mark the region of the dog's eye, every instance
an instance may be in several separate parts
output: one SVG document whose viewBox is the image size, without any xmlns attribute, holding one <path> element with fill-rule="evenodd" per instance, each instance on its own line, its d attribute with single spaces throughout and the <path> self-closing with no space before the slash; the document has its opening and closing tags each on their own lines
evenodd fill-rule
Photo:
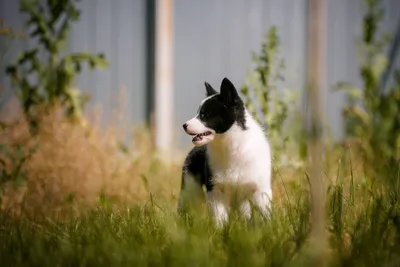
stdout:
<svg viewBox="0 0 400 267">
<path fill-rule="evenodd" d="M 200 119 L 202 119 L 206 116 L 205 115 L 202 111 L 200 114 Z"/>
</svg>

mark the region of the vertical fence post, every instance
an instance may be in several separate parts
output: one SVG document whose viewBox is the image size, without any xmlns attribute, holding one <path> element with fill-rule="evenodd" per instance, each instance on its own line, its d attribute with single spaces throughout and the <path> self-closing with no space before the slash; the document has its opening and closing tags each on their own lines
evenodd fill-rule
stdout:
<svg viewBox="0 0 400 267">
<path fill-rule="evenodd" d="M 155 24 L 155 20 L 156 0 L 146 0 L 145 13 L 146 13 L 145 28 L 146 42 L 145 40 L 146 48 L 146 55 L 145 59 L 146 69 L 146 121 L 148 124 L 151 131 L 152 149 L 154 149 L 155 142 L 154 129 L 154 123 L 155 90 L 154 85 L 155 87 L 155 31 L 156 29 Z"/>
<path fill-rule="evenodd" d="M 173 13 L 173 0 L 156 0 L 156 21 L 155 40 L 156 44 L 155 67 L 155 105 L 154 124 L 155 130 L 154 135 L 156 148 L 162 153 L 170 153 L 172 148 L 174 124 L 173 121 Z"/>
<path fill-rule="evenodd" d="M 315 260 L 316 266 L 326 266 L 327 236 L 325 226 L 325 188 L 323 178 L 323 126 L 322 122 L 324 114 L 324 109 L 323 90 L 325 75 L 325 45 L 324 41 L 325 37 L 325 18 L 326 4 L 325 0 L 309 0 L 308 49 L 308 90 L 307 95 L 309 107 L 309 115 L 310 122 L 308 132 L 308 170 L 311 186 L 311 236 L 313 260 Z"/>
</svg>

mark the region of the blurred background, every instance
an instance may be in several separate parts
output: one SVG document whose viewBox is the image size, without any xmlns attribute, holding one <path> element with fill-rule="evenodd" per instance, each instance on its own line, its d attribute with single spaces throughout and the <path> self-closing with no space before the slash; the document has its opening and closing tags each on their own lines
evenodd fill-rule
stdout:
<svg viewBox="0 0 400 267">
<path fill-rule="evenodd" d="M 166 136 L 169 131 L 180 147 L 190 146 L 190 138 L 185 137 L 180 125 L 194 115 L 204 95 L 204 80 L 218 88 L 223 76 L 231 79 L 238 88 L 242 86 L 252 65 L 252 53 L 260 51 L 264 37 L 271 26 L 276 26 L 280 41 L 279 52 L 285 62 L 284 79 L 279 86 L 304 92 L 307 72 L 307 26 L 309 18 L 307 0 L 206 0 L 198 1 L 176 0 L 85 0 L 78 2 L 77 6 L 81 13 L 79 21 L 73 24 L 66 46 L 68 52 L 88 51 L 92 53 L 103 53 L 109 64 L 108 68 L 97 71 L 83 70 L 77 78 L 77 85 L 82 91 L 90 94 L 90 105 L 102 105 L 102 123 L 109 123 L 111 111 L 118 107 L 118 90 L 125 88 L 126 109 L 124 115 L 127 125 L 139 125 L 151 122 L 157 97 L 161 97 L 157 86 L 163 87 L 163 81 L 167 83 L 168 96 L 163 95 L 163 103 L 168 102 L 161 112 L 171 127 L 162 129 Z M 332 87 L 336 82 L 349 82 L 360 86 L 360 76 L 356 40 L 362 32 L 362 24 L 365 7 L 364 1 L 354 0 L 328 0 L 324 26 L 324 63 L 323 96 L 326 114 L 333 136 L 339 138 L 344 134 L 341 111 L 345 98 L 343 93 L 333 92 Z M 19 13 L 19 1 L 0 0 L 0 16 L 4 25 L 22 33 L 27 32 L 24 14 Z M 16 38 L 6 41 L 1 35 L 3 52 L 1 64 L 2 68 L 15 61 L 18 54 L 29 48 L 37 46 L 37 41 L 29 38 Z M 385 10 L 385 15 L 380 25 L 380 31 L 389 33 L 395 36 L 400 24 L 400 0 L 384 0 L 381 5 Z M 13 96 L 10 79 L 2 70 L 0 74 L 1 93 L 0 110 L 4 108 Z M 156 60 L 156 46 L 165 47 L 170 59 L 163 63 Z M 169 77 L 159 78 L 157 68 L 170 68 L 166 73 Z M 163 28 L 156 20 L 166 15 L 166 21 L 171 24 Z M 396 65 L 400 61 L 398 56 L 388 59 Z M 301 105 L 304 97 L 299 97 L 298 101 Z M 157 5 L 163 6 L 157 13 Z"/>
</svg>

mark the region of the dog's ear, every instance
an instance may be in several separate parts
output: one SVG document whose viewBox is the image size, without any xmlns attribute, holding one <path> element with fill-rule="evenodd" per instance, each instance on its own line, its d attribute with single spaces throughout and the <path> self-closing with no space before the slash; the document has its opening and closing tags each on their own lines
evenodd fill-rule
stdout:
<svg viewBox="0 0 400 267">
<path fill-rule="evenodd" d="M 209 83 L 205 82 L 206 91 L 206 95 L 207 97 L 217 94 L 217 92 Z"/>
<path fill-rule="evenodd" d="M 222 81 L 221 85 L 220 94 L 225 104 L 231 105 L 235 103 L 235 102 L 239 97 L 238 93 L 235 87 L 231 81 L 227 78 L 225 77 Z"/>
</svg>

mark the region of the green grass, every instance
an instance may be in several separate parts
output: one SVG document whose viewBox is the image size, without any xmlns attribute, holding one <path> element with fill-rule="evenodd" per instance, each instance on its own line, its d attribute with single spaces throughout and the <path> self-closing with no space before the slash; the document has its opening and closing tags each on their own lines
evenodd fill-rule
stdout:
<svg viewBox="0 0 400 267">
<path fill-rule="evenodd" d="M 184 220 L 176 217 L 172 212 L 162 211 L 154 206 L 141 207 L 137 206 L 118 211 L 101 208 L 92 211 L 84 217 L 63 223 L 57 223 L 49 220 L 39 223 L 25 220 L 15 221 L 2 214 L 1 223 L 2 227 L 1 236 L 2 243 L 1 254 L 2 262 L 9 266 L 52 266 L 56 265 L 69 266 L 179 266 L 187 265 L 204 266 L 260 266 L 281 264 L 289 261 L 296 242 L 292 238 L 293 231 L 303 231 L 294 227 L 288 219 L 280 216 L 266 224 L 257 219 L 251 226 L 239 220 L 234 220 L 230 225 L 223 229 L 215 229 L 210 221 L 204 217 Z"/>
<path fill-rule="evenodd" d="M 222 229 L 216 229 L 209 217 L 202 213 L 193 213 L 183 218 L 176 216 L 172 200 L 154 198 L 143 204 L 113 207 L 106 205 L 100 205 L 79 217 L 61 221 L 47 218 L 27 219 L 17 219 L 4 212 L 0 213 L 0 257 L 2 266 L 309 266 L 307 246 L 307 238 L 310 227 L 307 190 L 300 189 L 300 185 L 286 183 L 287 195 L 273 205 L 273 215 L 269 221 L 264 221 L 257 214 L 252 222 L 245 222 L 233 214 L 230 223 Z M 330 245 L 329 256 L 330 266 L 400 266 L 400 206 L 393 194 L 365 192 L 363 197 L 358 199 L 355 192 L 347 199 L 344 185 L 330 186 L 327 208 L 328 223 L 327 230 L 330 234 Z M 353 186 L 358 187 L 363 185 L 352 182 Z"/>
</svg>

